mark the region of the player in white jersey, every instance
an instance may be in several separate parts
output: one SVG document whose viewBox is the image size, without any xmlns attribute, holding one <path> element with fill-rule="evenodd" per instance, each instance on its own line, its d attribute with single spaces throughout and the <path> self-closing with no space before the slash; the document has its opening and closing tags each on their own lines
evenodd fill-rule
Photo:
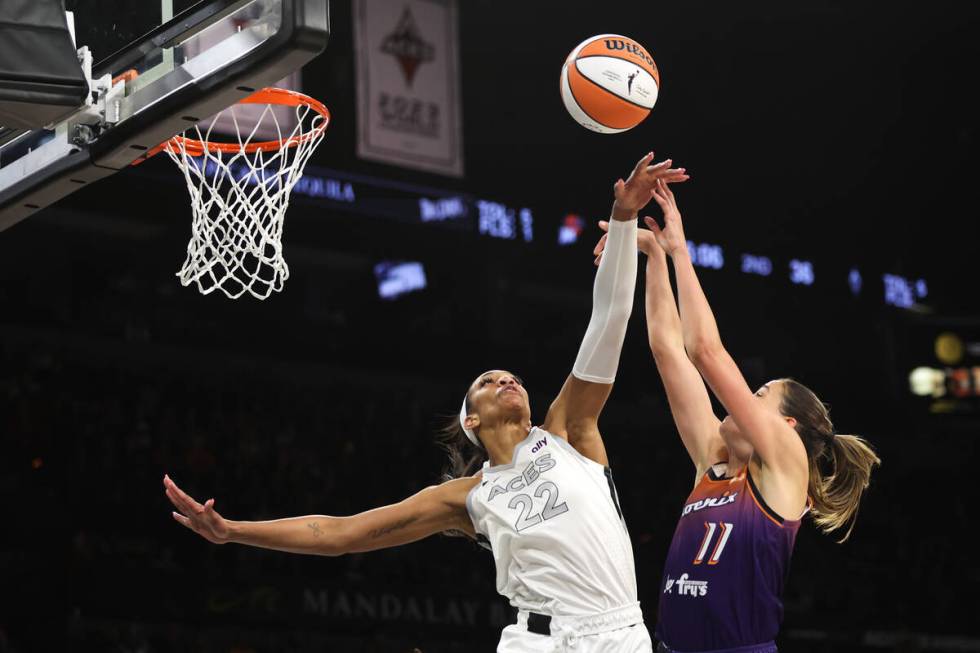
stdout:
<svg viewBox="0 0 980 653">
<path fill-rule="evenodd" d="M 572 370 L 540 427 L 532 427 L 528 396 L 517 376 L 498 369 L 481 374 L 467 389 L 456 428 L 458 439 L 452 446 L 459 476 L 425 489 L 401 502 L 347 517 L 316 515 L 261 522 L 228 521 L 215 512 L 213 498 L 201 505 L 164 477 L 165 492 L 176 508 L 174 519 L 214 543 L 234 542 L 296 553 L 335 555 L 398 546 L 442 532 L 461 532 L 493 550 L 497 572 L 497 588 L 518 610 L 517 623 L 505 627 L 497 651 L 503 653 L 574 651 L 578 653 L 648 653 L 653 648 L 639 608 L 632 551 L 597 422 L 612 386 L 633 301 L 637 261 L 637 213 L 651 200 L 657 179 L 674 182 L 687 180 L 684 168 L 672 169 L 670 160 L 652 166 L 652 152 L 639 161 L 627 181 L 619 180 L 614 187 L 615 200 L 605 250 L 595 281 L 592 316 Z M 481 471 L 464 469 L 469 461 L 483 464 Z"/>
</svg>

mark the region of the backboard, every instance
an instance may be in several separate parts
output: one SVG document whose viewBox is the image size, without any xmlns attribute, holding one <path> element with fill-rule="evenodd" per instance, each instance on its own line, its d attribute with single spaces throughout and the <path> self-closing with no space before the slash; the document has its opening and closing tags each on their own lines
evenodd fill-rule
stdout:
<svg viewBox="0 0 980 653">
<path fill-rule="evenodd" d="M 40 130 L 22 131 L 0 128 L 0 231 L 82 187 L 129 166 L 155 146 L 265 86 L 272 85 L 295 72 L 324 49 L 329 35 L 328 0 L 160 0 L 133 2 L 129 0 L 68 0 L 65 7 L 73 13 L 75 43 L 93 90 L 85 106 L 65 120 Z"/>
</svg>

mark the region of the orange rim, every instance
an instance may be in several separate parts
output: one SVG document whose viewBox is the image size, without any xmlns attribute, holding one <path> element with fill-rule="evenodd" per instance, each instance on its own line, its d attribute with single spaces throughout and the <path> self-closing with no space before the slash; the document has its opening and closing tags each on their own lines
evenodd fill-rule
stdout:
<svg viewBox="0 0 980 653">
<path fill-rule="evenodd" d="M 325 118 L 317 127 L 302 135 L 281 140 L 275 140 L 250 143 L 244 146 L 239 143 L 206 142 L 181 136 L 176 136 L 147 151 L 146 155 L 133 163 L 134 165 L 162 151 L 169 145 L 185 150 L 191 156 L 202 156 L 206 150 L 212 152 L 223 152 L 231 154 L 242 152 L 251 153 L 258 151 L 272 151 L 288 147 L 294 147 L 315 138 L 325 130 L 330 120 L 330 113 L 326 106 L 320 101 L 301 93 L 281 88 L 266 87 L 238 101 L 239 104 L 262 104 L 288 106 L 307 106 Z"/>
</svg>

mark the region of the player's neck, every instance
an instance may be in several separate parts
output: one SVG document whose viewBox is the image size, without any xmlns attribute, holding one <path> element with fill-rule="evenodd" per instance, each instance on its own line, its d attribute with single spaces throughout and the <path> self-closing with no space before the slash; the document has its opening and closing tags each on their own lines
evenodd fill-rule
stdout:
<svg viewBox="0 0 980 653">
<path fill-rule="evenodd" d="M 485 426 L 481 428 L 480 438 L 485 444 L 489 457 L 491 466 L 507 464 L 512 461 L 514 451 L 517 445 L 526 438 L 531 429 L 531 424 L 527 422 L 505 422 L 490 428 Z"/>
<path fill-rule="evenodd" d="M 729 449 L 729 457 L 727 461 L 727 467 L 725 472 L 725 476 L 731 478 L 737 476 L 747 469 L 752 459 L 752 455 L 751 450 L 747 452 L 739 452 L 743 455 L 738 455 Z"/>
</svg>

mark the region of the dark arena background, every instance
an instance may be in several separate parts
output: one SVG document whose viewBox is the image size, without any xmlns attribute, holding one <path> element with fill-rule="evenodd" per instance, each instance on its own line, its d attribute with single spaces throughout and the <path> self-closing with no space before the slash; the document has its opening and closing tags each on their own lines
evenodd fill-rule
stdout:
<svg viewBox="0 0 980 653">
<path fill-rule="evenodd" d="M 263 301 L 202 295 L 173 276 L 185 254 L 191 215 L 182 176 L 165 155 L 91 185 L 0 234 L 0 652 L 410 652 L 491 651 L 513 612 L 495 592 L 491 554 L 463 539 L 440 536 L 392 550 L 333 558 L 292 555 L 233 545 L 213 546 L 174 522 L 160 481 L 164 473 L 232 519 L 266 519 L 314 513 L 345 515 L 396 501 L 438 481 L 445 458 L 434 437 L 474 376 L 490 367 L 522 374 L 538 423 L 569 372 L 590 315 L 596 221 L 608 215 L 613 185 L 649 149 L 688 168 L 693 179 L 676 190 L 698 271 L 726 342 L 751 384 L 792 375 L 830 402 L 837 430 L 867 437 L 882 456 L 850 541 L 840 545 L 807 522 L 800 532 L 786 590 L 781 651 L 980 651 L 977 592 L 980 576 L 972 527 L 980 430 L 980 315 L 975 227 L 980 111 L 975 95 L 980 13 L 975 3 L 752 2 L 622 3 L 459 0 L 456 7 L 463 176 L 425 172 L 358 156 L 358 75 L 352 3 L 332 1 L 330 45 L 301 72 L 301 89 L 329 106 L 333 119 L 290 203 L 283 241 L 290 274 L 283 292 Z M 600 422 L 632 538 L 646 623 L 653 628 L 665 551 L 695 472 L 680 443 L 646 341 L 641 277 L 615 389 Z M 627 34 L 647 45 L 662 72 L 662 93 L 649 119 L 622 135 L 597 135 L 575 124 L 562 105 L 557 81 L 564 57 L 580 40 L 605 32 Z M 130 2 L 69 2 L 81 41 L 94 45 L 124 26 Z M 400 108 L 408 122 L 439 120 L 424 107 Z M 423 41 L 430 25 L 415 21 Z"/>
</svg>

